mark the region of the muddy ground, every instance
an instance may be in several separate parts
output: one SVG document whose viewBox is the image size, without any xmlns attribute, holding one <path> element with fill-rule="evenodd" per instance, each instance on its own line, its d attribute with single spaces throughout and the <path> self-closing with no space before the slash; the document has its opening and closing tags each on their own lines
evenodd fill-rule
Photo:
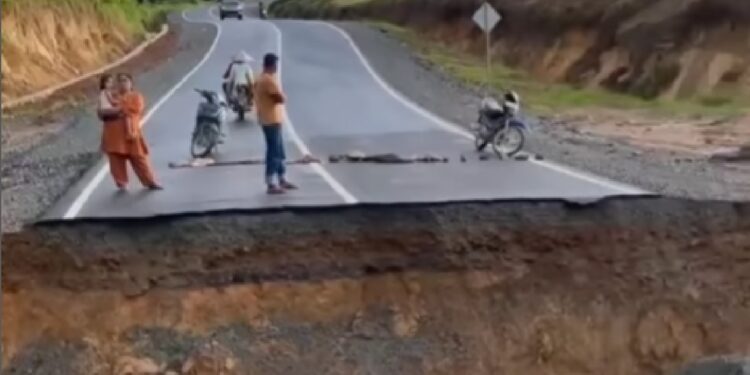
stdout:
<svg viewBox="0 0 750 375">
<path fill-rule="evenodd" d="M 644 198 L 607 201 L 594 206 L 559 202 L 499 202 L 428 206 L 370 207 L 257 214 L 230 213 L 212 217 L 161 218 L 148 221 L 55 224 L 3 237 L 3 373 L 66 374 L 109 374 L 133 360 L 150 365 L 156 373 L 182 369 L 202 346 L 212 343 L 226 374 L 674 374 L 688 362 L 717 355 L 750 355 L 750 204 Z M 205 370 L 200 374 L 220 374 L 219 370 Z M 730 374 L 704 371 L 695 374 Z"/>
</svg>

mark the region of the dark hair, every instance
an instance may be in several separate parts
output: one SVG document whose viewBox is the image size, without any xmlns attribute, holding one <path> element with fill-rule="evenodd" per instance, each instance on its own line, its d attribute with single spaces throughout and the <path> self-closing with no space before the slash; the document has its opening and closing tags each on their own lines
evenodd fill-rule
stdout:
<svg viewBox="0 0 750 375">
<path fill-rule="evenodd" d="M 263 67 L 266 68 L 276 67 L 277 63 L 279 59 L 278 56 L 272 53 L 269 53 L 264 56 L 263 63 Z"/>
<path fill-rule="evenodd" d="M 130 73 L 122 72 L 120 73 L 118 73 L 117 76 L 118 80 L 125 78 L 132 82 L 134 81 L 132 76 Z"/>
<path fill-rule="evenodd" d="M 101 90 L 105 90 L 107 82 L 113 78 L 112 74 L 108 74 L 108 73 L 100 76 L 99 89 Z"/>
</svg>

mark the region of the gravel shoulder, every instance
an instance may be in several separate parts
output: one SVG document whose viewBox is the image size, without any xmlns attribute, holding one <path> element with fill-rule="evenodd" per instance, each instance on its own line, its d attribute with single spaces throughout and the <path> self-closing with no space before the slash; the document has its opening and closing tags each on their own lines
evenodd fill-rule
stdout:
<svg viewBox="0 0 750 375">
<path fill-rule="evenodd" d="M 2 145 L 2 232 L 19 231 L 24 224 L 36 218 L 55 202 L 77 180 L 100 159 L 100 124 L 93 111 L 98 76 L 57 93 L 45 101 L 3 114 Z M 132 72 L 135 76 L 137 88 L 147 97 L 147 102 L 152 104 L 199 61 L 208 49 L 215 35 L 215 28 L 209 25 L 184 23 L 179 14 L 170 16 L 170 31 L 166 36 L 148 48 L 142 54 L 114 70 Z"/>
<path fill-rule="evenodd" d="M 568 124 L 541 118 L 532 120 L 533 130 L 528 150 L 549 159 L 619 181 L 632 184 L 663 195 L 696 199 L 723 200 L 750 200 L 750 167 L 745 164 L 713 163 L 704 158 L 677 152 L 665 152 L 643 149 L 610 139 L 581 133 Z M 336 23 L 349 34 L 381 77 L 401 93 L 425 108 L 454 123 L 467 125 L 476 120 L 476 111 L 480 98 L 478 90 L 464 85 L 421 59 L 404 43 L 382 31 L 364 24 L 352 22 Z"/>
</svg>

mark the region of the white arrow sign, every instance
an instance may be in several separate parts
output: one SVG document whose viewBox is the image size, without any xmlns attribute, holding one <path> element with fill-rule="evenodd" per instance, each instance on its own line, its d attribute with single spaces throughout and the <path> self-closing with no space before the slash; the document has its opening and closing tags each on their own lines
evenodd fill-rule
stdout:
<svg viewBox="0 0 750 375">
<path fill-rule="evenodd" d="M 489 3 L 485 2 L 475 13 L 473 17 L 474 22 L 486 33 L 490 32 L 497 24 L 502 18 L 500 14 Z"/>
</svg>

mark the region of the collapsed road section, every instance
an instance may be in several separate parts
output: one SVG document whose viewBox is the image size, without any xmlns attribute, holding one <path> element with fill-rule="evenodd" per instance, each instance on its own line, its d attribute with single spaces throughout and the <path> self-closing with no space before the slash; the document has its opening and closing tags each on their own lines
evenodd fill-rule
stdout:
<svg viewBox="0 0 750 375">
<path fill-rule="evenodd" d="M 659 198 L 627 198 L 581 206 L 561 201 L 530 201 L 433 205 L 369 206 L 246 214 L 242 212 L 136 220 L 50 223 L 3 237 L 3 373 L 52 373 L 64 368 L 67 374 L 183 373 L 198 374 L 360 374 L 676 374 L 689 363 L 708 357 L 750 354 L 750 204 L 690 201 Z"/>
</svg>

